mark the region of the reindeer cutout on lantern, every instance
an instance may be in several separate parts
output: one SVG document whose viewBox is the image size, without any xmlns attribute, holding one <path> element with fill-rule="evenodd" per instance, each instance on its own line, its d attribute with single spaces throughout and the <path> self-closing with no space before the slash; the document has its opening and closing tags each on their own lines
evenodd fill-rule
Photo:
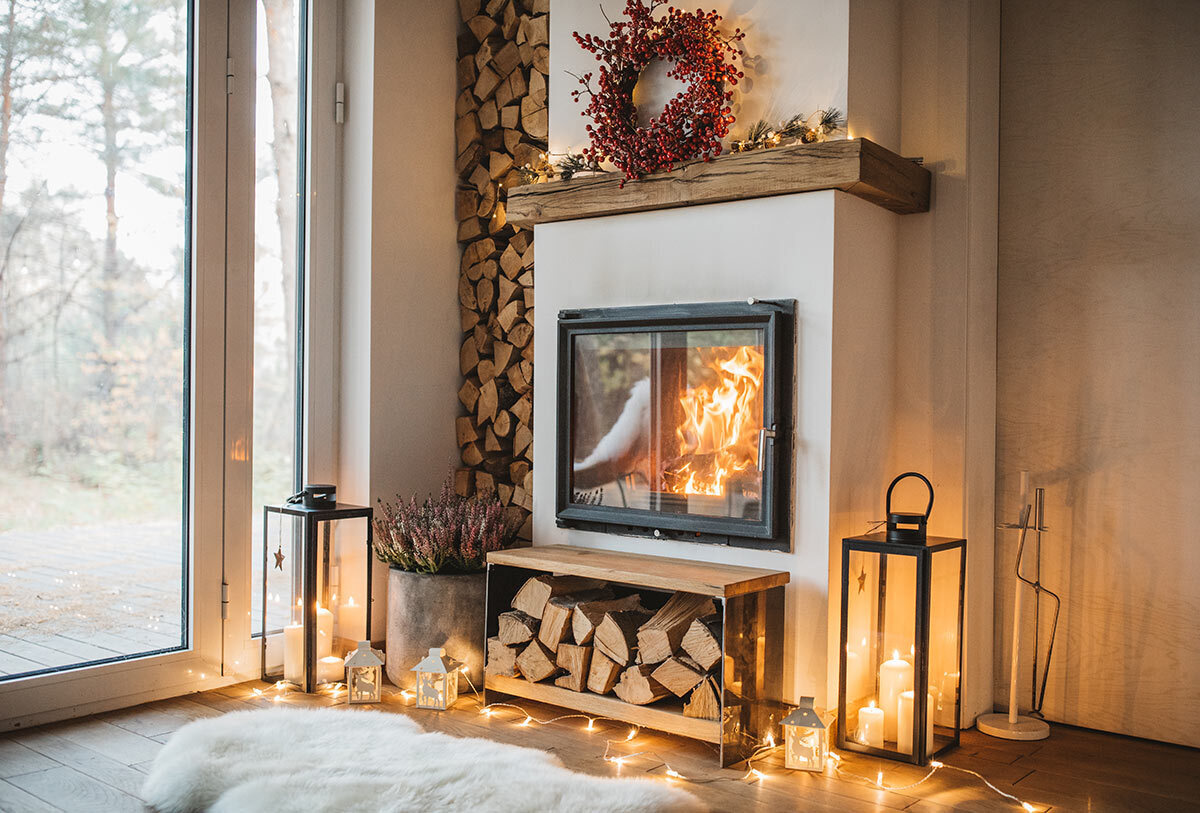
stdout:
<svg viewBox="0 0 1200 813">
<path fill-rule="evenodd" d="M 453 659 L 446 657 L 445 650 L 439 647 L 431 647 L 427 657 L 410 670 L 417 673 L 416 707 L 421 708 L 443 710 L 453 705 L 458 696 L 458 679 L 460 664 Z"/>
<path fill-rule="evenodd" d="M 370 642 L 361 640 L 355 650 L 348 655 L 345 660 L 347 675 L 348 702 L 352 704 L 381 702 L 381 670 L 385 660 L 382 653 L 370 647 Z"/>
</svg>

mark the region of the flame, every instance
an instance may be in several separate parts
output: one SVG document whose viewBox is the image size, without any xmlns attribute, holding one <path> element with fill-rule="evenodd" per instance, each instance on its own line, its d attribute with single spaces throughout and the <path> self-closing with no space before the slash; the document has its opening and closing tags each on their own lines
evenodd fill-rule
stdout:
<svg viewBox="0 0 1200 813">
<path fill-rule="evenodd" d="M 764 373 L 764 356 L 761 349 L 751 346 L 742 346 L 732 353 L 712 358 L 706 365 L 717 376 L 714 384 L 692 387 L 679 398 L 684 417 L 676 432 L 679 443 L 679 458 L 664 471 L 664 492 L 691 495 L 724 496 L 727 482 L 732 476 L 758 465 L 758 434 L 762 424 L 762 406 L 760 398 Z"/>
</svg>

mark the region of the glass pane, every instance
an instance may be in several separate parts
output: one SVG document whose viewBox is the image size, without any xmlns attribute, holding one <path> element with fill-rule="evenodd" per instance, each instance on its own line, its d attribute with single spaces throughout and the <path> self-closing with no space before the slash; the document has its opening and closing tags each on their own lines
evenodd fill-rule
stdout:
<svg viewBox="0 0 1200 813">
<path fill-rule="evenodd" d="M 849 582 L 847 597 L 846 690 L 847 738 L 864 745 L 904 752 L 904 743 L 911 750 L 916 624 L 916 557 L 855 550 L 848 553 Z"/>
<path fill-rule="evenodd" d="M 759 435 L 763 425 L 764 338 L 762 329 L 710 330 L 582 334 L 575 337 L 573 361 L 574 387 L 572 407 L 573 445 L 572 493 L 574 502 L 686 514 L 759 520 L 761 515 L 762 474 L 758 458 Z"/>
<path fill-rule="evenodd" d="M 338 547 L 344 552 L 348 545 L 362 546 L 366 531 L 365 520 L 317 522 L 314 544 L 316 552 L 315 637 L 315 683 L 344 681 L 344 659 L 364 636 L 367 600 L 365 577 L 360 581 L 343 577 Z M 303 686 L 305 677 L 303 612 L 304 556 L 304 521 L 272 512 L 267 518 L 267 584 L 261 619 L 255 626 L 256 635 L 265 631 L 264 677 L 286 680 Z"/>
<path fill-rule="evenodd" d="M 301 84 L 300 55 L 302 3 L 292 0 L 259 0 L 256 51 L 257 80 L 255 126 L 256 171 L 255 198 L 255 264 L 253 441 L 253 565 L 257 572 L 262 562 L 262 505 L 283 503 L 299 486 L 296 473 L 297 312 L 301 257 L 297 247 L 303 207 L 298 184 Z M 288 560 L 278 569 L 270 555 L 268 594 L 272 603 L 293 604 L 299 599 L 298 557 L 290 551 L 294 535 L 291 522 L 283 522 L 283 541 L 272 538 L 268 553 L 273 554 L 280 542 Z M 255 573 L 255 584 L 261 584 L 262 572 Z"/>
<path fill-rule="evenodd" d="M 953 548 L 932 553 L 931 561 L 931 597 L 929 663 L 929 690 L 933 721 L 934 751 L 954 740 L 958 728 L 961 676 L 959 629 L 958 624 L 960 609 L 961 549 Z"/>
<path fill-rule="evenodd" d="M 0 273 L 0 533 L 0 678 L 182 647 L 187 639 L 185 588 L 186 399 L 188 271 L 187 144 L 188 4 L 183 0 L 72 3 L 28 0 L 9 4 L 0 22 L 4 101 L 0 109 Z"/>
</svg>

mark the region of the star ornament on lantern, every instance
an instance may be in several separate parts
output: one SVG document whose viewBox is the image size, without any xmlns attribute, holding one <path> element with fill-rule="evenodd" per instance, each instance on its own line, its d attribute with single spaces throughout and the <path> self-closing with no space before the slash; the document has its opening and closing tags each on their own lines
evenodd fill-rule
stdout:
<svg viewBox="0 0 1200 813">
<path fill-rule="evenodd" d="M 865 586 L 867 575 L 864 567 L 860 573 L 857 577 L 858 585 L 858 592 L 862 594 L 865 590 Z"/>
<path fill-rule="evenodd" d="M 285 557 L 280 547 L 274 554 L 275 562 L 275 567 L 282 572 L 283 564 Z"/>
</svg>

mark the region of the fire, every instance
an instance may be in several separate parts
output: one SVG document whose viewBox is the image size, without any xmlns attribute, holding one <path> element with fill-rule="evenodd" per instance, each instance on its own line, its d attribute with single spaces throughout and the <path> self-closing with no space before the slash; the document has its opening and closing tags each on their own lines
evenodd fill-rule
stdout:
<svg viewBox="0 0 1200 813">
<path fill-rule="evenodd" d="M 693 387 L 680 397 L 683 419 L 676 432 L 679 443 L 679 458 L 664 471 L 664 490 L 671 493 L 691 495 L 724 496 L 728 480 L 739 473 L 758 466 L 758 434 L 762 424 L 762 406 L 760 398 L 764 372 L 764 353 L 756 347 L 743 346 L 730 353 L 726 352 L 709 360 L 706 365 L 717 375 L 715 383 Z"/>
</svg>

